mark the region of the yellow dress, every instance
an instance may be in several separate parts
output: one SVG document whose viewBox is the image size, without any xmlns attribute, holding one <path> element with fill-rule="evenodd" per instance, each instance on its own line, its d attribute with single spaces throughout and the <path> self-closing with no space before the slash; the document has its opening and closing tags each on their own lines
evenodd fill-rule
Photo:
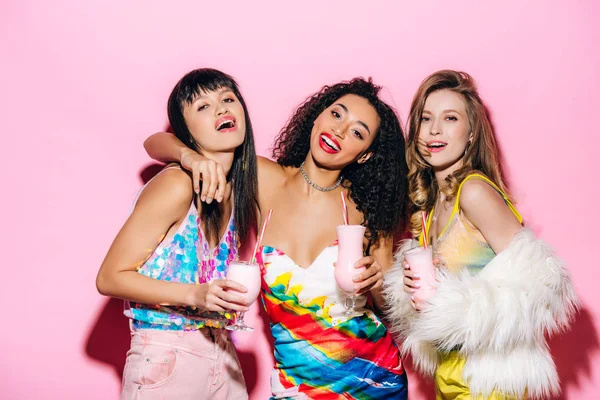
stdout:
<svg viewBox="0 0 600 400">
<path fill-rule="evenodd" d="M 476 274 L 490 262 L 496 255 L 487 242 L 481 240 L 469 226 L 463 222 L 460 213 L 459 201 L 462 188 L 465 182 L 471 179 L 483 180 L 495 189 L 503 198 L 505 202 L 520 222 L 522 222 L 521 216 L 503 192 L 488 178 L 480 174 L 470 174 L 461 183 L 457 192 L 455 203 L 449 221 L 442 231 L 434 246 L 435 254 L 444 261 L 446 267 L 454 274 L 466 268 L 472 275 Z M 441 362 L 435 373 L 434 380 L 436 388 L 436 400 L 457 400 L 476 399 L 470 392 L 468 384 L 464 380 L 462 374 L 466 359 L 457 351 L 452 351 L 440 354 Z M 500 393 L 494 392 L 485 399 L 490 400 L 512 400 L 517 398 L 504 395 Z M 427 227 L 429 232 L 433 208 L 427 221 Z M 480 395 L 476 400 L 484 400 Z"/>
</svg>

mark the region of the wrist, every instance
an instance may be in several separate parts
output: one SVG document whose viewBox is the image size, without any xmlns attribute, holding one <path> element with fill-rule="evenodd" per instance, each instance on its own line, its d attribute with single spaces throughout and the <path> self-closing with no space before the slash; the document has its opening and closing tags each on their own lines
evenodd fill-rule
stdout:
<svg viewBox="0 0 600 400">
<path fill-rule="evenodd" d="M 179 149 L 179 155 L 178 160 L 180 164 L 183 164 L 184 159 L 191 154 L 198 154 L 193 150 L 191 149 L 186 146 L 182 145 Z"/>
<path fill-rule="evenodd" d="M 207 284 L 187 284 L 185 290 L 181 291 L 182 295 L 182 302 L 184 306 L 193 307 L 198 307 L 198 292 Z"/>
</svg>

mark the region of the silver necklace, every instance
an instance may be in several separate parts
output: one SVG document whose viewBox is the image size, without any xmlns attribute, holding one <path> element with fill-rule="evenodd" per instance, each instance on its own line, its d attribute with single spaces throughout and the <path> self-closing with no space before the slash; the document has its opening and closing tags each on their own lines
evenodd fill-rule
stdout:
<svg viewBox="0 0 600 400">
<path fill-rule="evenodd" d="M 300 166 L 300 170 L 302 175 L 307 183 L 316 189 L 322 192 L 328 192 L 333 190 L 340 186 L 343 177 L 341 175 L 338 179 L 332 186 L 326 187 L 325 188 L 318 185 L 311 180 L 308 176 L 304 168 L 304 161 Z"/>
</svg>

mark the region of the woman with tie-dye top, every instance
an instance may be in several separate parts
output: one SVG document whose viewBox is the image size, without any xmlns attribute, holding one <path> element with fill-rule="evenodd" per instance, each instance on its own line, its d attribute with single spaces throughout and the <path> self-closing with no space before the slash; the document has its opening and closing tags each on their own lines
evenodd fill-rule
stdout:
<svg viewBox="0 0 600 400">
<path fill-rule="evenodd" d="M 372 299 L 379 305 L 382 272 L 392 265 L 392 235 L 404 222 L 407 184 L 403 134 L 397 117 L 391 108 L 378 98 L 379 88 L 370 81 L 358 78 L 324 88 L 306 100 L 295 112 L 276 140 L 274 154 L 275 162 L 260 157 L 258 162 L 259 202 L 261 210 L 273 209 L 273 215 L 257 257 L 264 269 L 262 299 L 269 318 L 275 349 L 275 367 L 272 374 L 272 395 L 278 399 L 407 399 L 407 382 L 397 347 L 384 325 L 374 312 Z M 359 295 L 356 316 L 346 316 L 344 304 L 345 295 L 337 288 L 334 276 L 335 261 L 337 257 L 336 226 L 343 224 L 340 192 L 347 193 L 350 224 L 364 224 L 368 231 L 364 241 L 365 257 L 357 262 L 357 267 L 366 266 L 366 271 L 353 277 Z M 182 165 L 194 171 L 219 168 L 199 156 L 186 151 L 167 134 L 158 134 L 147 141 L 146 146 L 152 156 L 165 161 L 181 158 Z M 202 173 L 203 186 L 216 174 Z"/>
<path fill-rule="evenodd" d="M 428 211 L 427 228 L 435 254 L 441 261 L 435 294 L 426 301 L 414 301 L 413 293 L 420 287 L 419 278 L 404 261 L 403 252 L 419 244 L 406 241 L 398 253 L 396 264 L 385 280 L 385 291 L 392 328 L 404 336 L 403 351 L 411 352 L 417 367 L 425 373 L 435 374 L 437 399 L 521 399 L 525 397 L 544 398 L 558 390 L 557 376 L 544 336 L 567 326 L 578 302 L 566 270 L 547 245 L 522 226 L 522 219 L 510 200 L 501 175 L 498 150 L 490 122 L 472 79 L 468 74 L 454 71 L 440 71 L 427 78 L 421 85 L 412 103 L 407 148 L 411 204 L 413 209 L 411 229 L 423 245 L 421 211 Z"/>
<path fill-rule="evenodd" d="M 219 162 L 226 177 L 222 202 L 209 204 L 200 202 L 193 190 L 192 177 L 178 166 L 170 165 L 150 181 L 141 191 L 130 216 L 112 244 L 97 276 L 97 286 L 100 293 L 126 300 L 126 314 L 130 319 L 132 338 L 123 376 L 122 399 L 247 399 L 247 393 L 239 362 L 227 330 L 223 329 L 234 311 L 245 311 L 248 305 L 238 293 L 246 290 L 242 285 L 225 279 L 228 264 L 237 257 L 239 238 L 245 237 L 256 221 L 256 160 L 252 129 L 246 106 L 236 83 L 230 76 L 212 69 L 198 69 L 185 75 L 172 91 L 168 104 L 169 120 L 176 136 L 189 148 Z"/>
</svg>

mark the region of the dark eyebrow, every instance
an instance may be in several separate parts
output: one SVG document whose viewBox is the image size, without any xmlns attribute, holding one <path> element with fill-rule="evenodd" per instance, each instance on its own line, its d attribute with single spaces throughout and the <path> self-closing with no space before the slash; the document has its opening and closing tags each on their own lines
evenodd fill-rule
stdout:
<svg viewBox="0 0 600 400">
<path fill-rule="evenodd" d="M 234 94 L 232 90 L 230 88 L 226 87 L 220 87 L 222 88 L 218 88 L 216 92 L 220 95 L 229 93 Z M 200 91 L 198 94 L 192 101 L 193 102 L 197 101 L 197 100 L 205 98 L 206 96 L 203 91 Z"/>
<path fill-rule="evenodd" d="M 340 103 L 336 103 L 335 105 L 339 106 L 346 112 L 348 112 L 348 109 L 344 104 Z"/>
<path fill-rule="evenodd" d="M 356 122 L 358 123 L 364 127 L 367 131 L 370 136 L 371 134 L 371 132 L 367 124 L 359 120 Z M 348 109 L 344 104 L 340 103 L 336 103 L 335 105 L 341 107 L 347 114 L 348 110 Z"/>
</svg>

